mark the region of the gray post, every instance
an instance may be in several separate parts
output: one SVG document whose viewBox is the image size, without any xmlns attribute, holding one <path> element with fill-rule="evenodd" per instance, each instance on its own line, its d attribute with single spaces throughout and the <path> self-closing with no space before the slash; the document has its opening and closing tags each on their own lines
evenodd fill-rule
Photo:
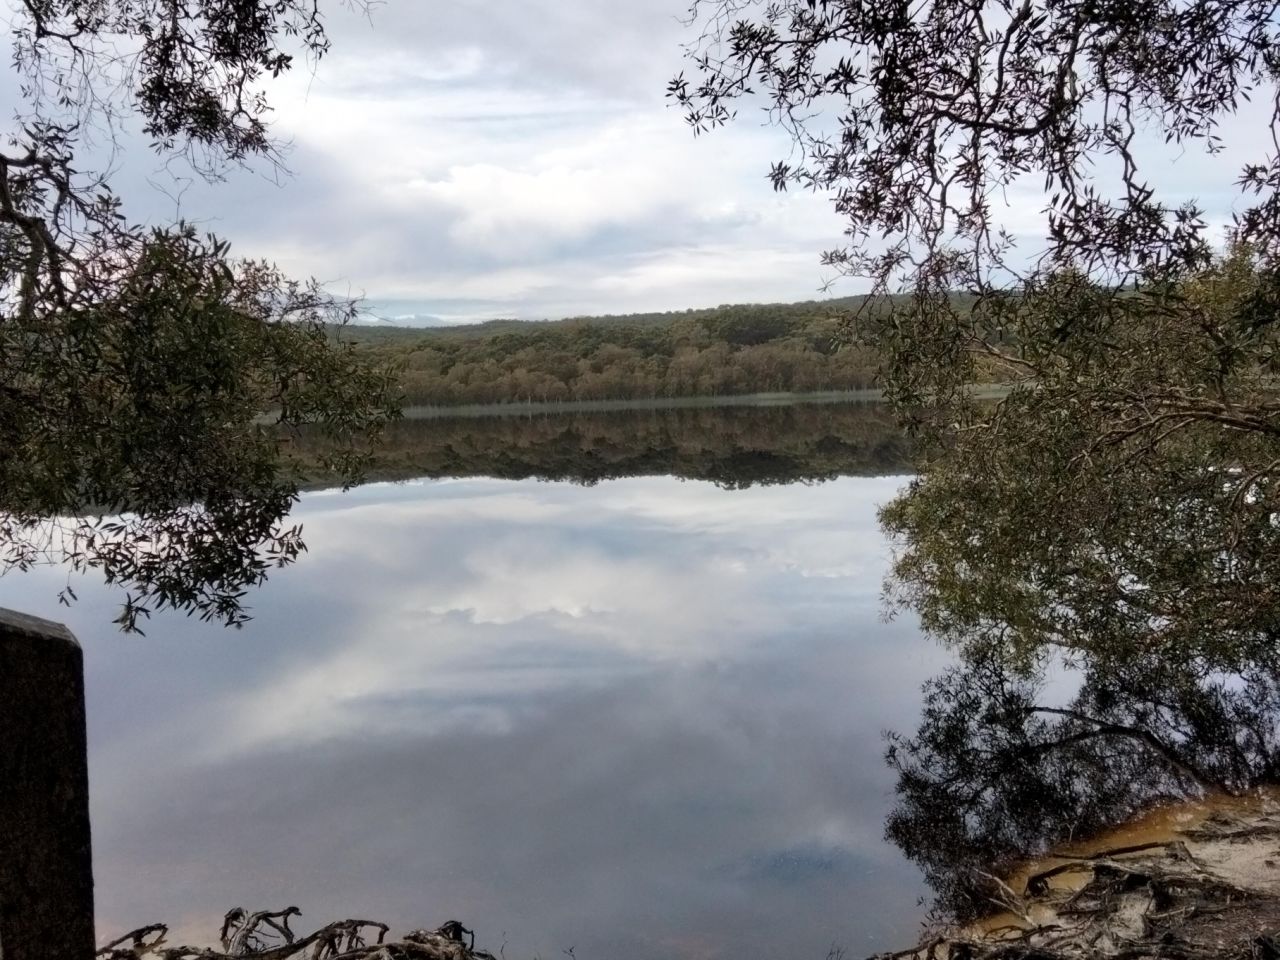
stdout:
<svg viewBox="0 0 1280 960">
<path fill-rule="evenodd" d="M 95 950 L 82 649 L 66 626 L 0 608 L 0 960 L 91 960 Z"/>
</svg>

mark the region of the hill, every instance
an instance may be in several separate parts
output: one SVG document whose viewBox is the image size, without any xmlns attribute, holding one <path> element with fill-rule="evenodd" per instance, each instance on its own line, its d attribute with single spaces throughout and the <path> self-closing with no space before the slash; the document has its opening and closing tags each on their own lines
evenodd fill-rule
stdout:
<svg viewBox="0 0 1280 960">
<path fill-rule="evenodd" d="M 873 353 L 849 337 L 846 317 L 865 301 L 862 296 L 787 304 L 748 304 L 672 312 L 571 318 L 553 321 L 495 320 L 480 324 L 430 328 L 352 327 L 343 329 L 342 338 L 399 369 L 405 402 L 411 405 L 544 402 L 728 395 L 769 391 L 792 392 L 864 389 L 872 385 L 876 363 Z"/>
</svg>

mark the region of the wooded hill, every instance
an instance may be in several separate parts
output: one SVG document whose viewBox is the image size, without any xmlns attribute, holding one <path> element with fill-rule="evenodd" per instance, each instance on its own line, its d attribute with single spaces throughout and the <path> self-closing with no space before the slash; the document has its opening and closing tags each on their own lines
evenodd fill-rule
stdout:
<svg viewBox="0 0 1280 960">
<path fill-rule="evenodd" d="M 853 297 L 791 304 L 727 305 L 709 309 L 533 322 L 501 320 L 467 326 L 431 328 L 347 327 L 342 336 L 398 369 L 407 405 L 541 402 L 721 395 L 783 391 L 859 390 L 872 386 L 876 362 L 872 351 L 850 340 L 844 320 L 864 299 Z"/>
</svg>

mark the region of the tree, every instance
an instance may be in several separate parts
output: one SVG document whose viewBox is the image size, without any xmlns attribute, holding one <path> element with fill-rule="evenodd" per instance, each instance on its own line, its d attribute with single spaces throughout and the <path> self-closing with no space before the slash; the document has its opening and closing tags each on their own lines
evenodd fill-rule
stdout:
<svg viewBox="0 0 1280 960">
<path fill-rule="evenodd" d="M 1026 660 L 1051 647 L 1085 650 L 1098 657 L 1126 657 L 1161 650 L 1175 657 L 1201 656 L 1225 668 L 1274 648 L 1280 637 L 1280 523 L 1280 426 L 1275 391 L 1277 327 L 1256 321 L 1259 299 L 1270 296 L 1268 275 L 1255 272 L 1248 257 L 1240 253 L 1167 292 L 1119 298 L 1077 274 L 1029 289 L 1016 308 L 1020 323 L 1011 330 L 1019 360 L 1008 395 L 994 405 L 960 399 L 944 407 L 954 427 L 931 429 L 937 450 L 927 472 L 881 514 L 885 527 L 896 540 L 896 598 L 919 611 L 928 630 L 960 645 L 1001 647 Z M 1070 320 L 1076 331 L 1061 340 L 1052 332 Z"/>
<path fill-rule="evenodd" d="M 1275 564 L 1280 433 L 1275 322 L 1280 308 L 1280 153 L 1272 136 L 1259 156 L 1242 161 L 1231 250 L 1215 259 L 1204 215 L 1194 204 L 1165 197 L 1149 179 L 1153 163 L 1163 171 L 1169 150 L 1240 151 L 1249 144 L 1225 142 L 1219 123 L 1248 98 L 1267 103 L 1273 132 L 1280 124 L 1278 35 L 1272 8 L 1251 2 L 1159 0 L 1129 4 L 996 0 L 866 3 L 856 0 L 780 0 L 771 4 L 701 0 L 692 10 L 703 31 L 691 49 L 696 77 L 673 80 L 670 90 L 698 132 L 730 121 L 736 101 L 759 91 L 798 144 L 797 158 L 773 166 L 773 184 L 827 191 L 845 222 L 848 245 L 823 256 L 838 272 L 867 274 L 880 294 L 902 285 L 911 295 L 862 312 L 851 329 L 880 351 L 880 384 L 922 442 L 924 474 L 882 516 L 900 548 L 894 574 L 899 597 L 922 613 L 927 628 L 960 643 L 999 644 L 1028 658 L 1048 645 L 1084 648 L 1099 656 L 1138 654 L 1156 648 L 1232 661 L 1276 642 L 1280 621 Z M 1026 186 L 1043 187 L 1042 244 L 1021 251 L 1003 225 L 1002 196 Z M 971 387 L 978 380 L 1003 380 L 1005 396 L 981 401 Z"/>
<path fill-rule="evenodd" d="M 1001 199 L 1009 187 L 1044 186 L 1044 263 L 1067 263 L 1113 284 L 1203 264 L 1207 252 L 1204 219 L 1195 205 L 1163 200 L 1144 174 L 1144 162 L 1166 168 L 1163 152 L 1143 154 L 1144 138 L 1214 152 L 1237 146 L 1223 141 L 1219 123 L 1250 97 L 1271 104 L 1280 65 L 1273 7 L 1254 0 L 1145 0 L 1124 4 L 1079 0 L 946 0 L 870 2 L 859 0 L 693 0 L 689 21 L 702 30 L 688 50 L 694 76 L 674 78 L 668 89 L 697 133 L 725 124 L 736 115 L 737 100 L 761 95 L 771 118 L 793 135 L 798 152 L 771 168 L 770 179 L 778 190 L 793 185 L 828 192 L 846 223 L 849 246 L 826 253 L 826 263 L 842 271 L 867 272 L 881 284 L 897 279 L 985 291 L 1025 271 L 1011 256 L 1014 238 L 1002 225 Z M 1240 238 L 1272 253 L 1279 229 L 1280 158 L 1270 142 L 1261 156 L 1242 166 L 1240 185 L 1258 199 L 1239 213 Z"/>
<path fill-rule="evenodd" d="M 867 275 L 879 294 L 900 285 L 912 293 L 909 303 L 881 312 L 868 310 L 858 332 L 872 340 L 885 357 L 882 379 L 891 399 L 904 408 L 931 408 L 944 423 L 976 356 L 1018 365 L 1021 349 L 1048 355 L 1074 337 L 1088 349 L 1107 349 L 1110 329 L 1133 315 L 1123 292 L 1138 285 L 1158 310 L 1180 290 L 1176 282 L 1209 266 L 1212 251 L 1206 218 L 1194 202 L 1162 193 L 1149 178 L 1168 169 L 1169 151 L 1241 154 L 1233 240 L 1251 251 L 1261 275 L 1249 318 L 1254 325 L 1270 322 L 1280 301 L 1276 270 L 1280 244 L 1280 148 L 1273 134 L 1258 151 L 1250 131 L 1226 141 L 1220 124 L 1248 100 L 1268 104 L 1272 131 L 1280 124 L 1280 27 L 1269 4 L 1228 0 L 1146 0 L 1128 4 L 1018 0 L 892 0 L 888 4 L 848 0 L 694 0 L 689 21 L 702 29 L 688 49 L 694 76 L 674 78 L 668 91 L 697 133 L 731 122 L 740 100 L 761 96 L 772 119 L 792 134 L 796 151 L 769 172 L 776 189 L 797 186 L 830 194 L 849 243 L 822 256 L 838 274 Z M 1075 330 L 1079 317 L 1063 312 L 1039 342 L 1018 341 L 1008 328 L 1021 323 L 1021 290 L 1042 288 L 1065 270 L 1084 276 L 1115 298 L 1094 297 L 1089 330 Z M 1040 246 L 1020 250 L 1004 222 L 1011 190 L 1024 189 L 1023 208 L 1043 198 Z"/>
<path fill-rule="evenodd" d="M 694 0 L 693 78 L 677 77 L 668 89 L 698 133 L 731 121 L 738 102 L 759 94 L 798 148 L 769 174 L 777 189 L 798 186 L 828 193 L 844 221 L 847 245 L 822 256 L 838 275 L 866 275 L 881 296 L 901 287 L 910 295 L 862 310 L 848 329 L 878 350 L 885 393 L 920 440 L 921 473 L 880 516 L 896 545 L 890 595 L 960 653 L 961 665 L 927 687 L 923 723 L 914 737 L 891 737 L 887 759 L 898 775 L 898 800 L 886 833 L 923 868 L 945 911 L 969 918 L 989 909 L 993 871 L 1066 839 L 1102 829 L 1157 801 L 1220 786 L 1232 791 L 1277 778 L 1280 509 L 1280 145 L 1280 26 L 1273 7 L 1244 0 L 1144 0 L 1123 5 L 1085 0 L 770 0 Z M 1171 154 L 1199 150 L 1241 157 L 1228 249 L 1215 252 L 1203 211 L 1159 185 Z M 1219 125 L 1249 98 L 1266 105 L 1271 131 L 1256 157 L 1245 135 L 1229 143 Z M 1005 197 L 1043 189 L 1042 216 L 1026 250 L 1006 228 Z M 1065 704 L 1044 689 L 1043 671 L 1064 661 L 1083 670 L 1078 688 Z M 973 384 L 995 379 L 1005 387 L 997 397 L 981 396 Z"/>
<path fill-rule="evenodd" d="M 112 136 L 125 125 L 138 123 L 156 151 L 180 156 L 211 177 L 228 162 L 279 161 L 266 122 L 265 81 L 293 67 L 295 54 L 320 58 L 329 47 L 317 5 L 302 1 L 22 0 L 15 12 L 14 49 L 23 92 L 0 165 L 0 572 L 62 562 L 77 571 L 96 570 L 128 590 L 118 623 L 130 630 L 153 609 L 171 607 L 235 625 L 244 619 L 245 590 L 304 550 L 299 528 L 286 522 L 298 489 L 285 431 L 312 424 L 331 439 L 329 463 L 346 483 L 357 478 L 367 444 L 394 411 L 388 374 L 365 365 L 333 334 L 354 308 L 328 296 L 315 284 L 290 281 L 269 264 L 232 259 L 226 243 L 183 224 L 148 230 L 131 222 L 104 178 L 81 169 L 77 159 L 89 134 Z"/>
</svg>

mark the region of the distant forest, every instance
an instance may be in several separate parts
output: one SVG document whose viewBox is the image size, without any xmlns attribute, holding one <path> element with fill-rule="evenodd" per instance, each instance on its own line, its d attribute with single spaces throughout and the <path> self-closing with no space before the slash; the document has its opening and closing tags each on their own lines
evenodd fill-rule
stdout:
<svg viewBox="0 0 1280 960">
<path fill-rule="evenodd" d="M 601 400 L 864 389 L 873 386 L 876 358 L 871 351 L 842 335 L 842 320 L 862 299 L 847 298 L 816 302 L 722 306 L 703 310 L 534 322 L 502 320 L 467 326 L 434 328 L 348 327 L 342 336 L 398 368 L 408 405 L 443 405 Z"/>
</svg>

